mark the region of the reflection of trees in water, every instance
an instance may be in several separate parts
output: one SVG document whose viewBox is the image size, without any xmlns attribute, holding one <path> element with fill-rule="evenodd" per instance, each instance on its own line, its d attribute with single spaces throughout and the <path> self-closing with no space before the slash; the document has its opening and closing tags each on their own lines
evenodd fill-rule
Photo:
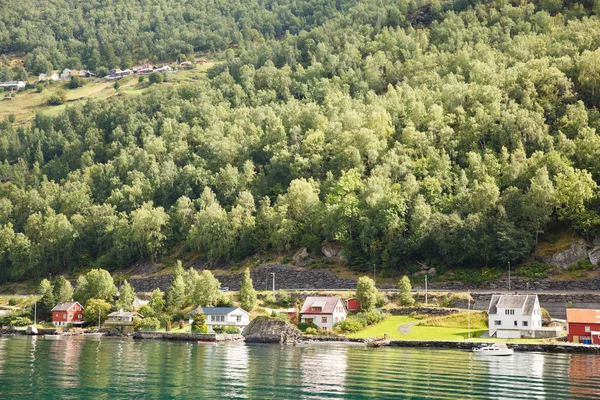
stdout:
<svg viewBox="0 0 600 400">
<path fill-rule="evenodd" d="M 595 398 L 600 398 L 600 356 L 596 355 L 574 354 L 570 356 L 569 368 L 570 388 L 571 398 L 580 398 L 584 399 Z"/>
<path fill-rule="evenodd" d="M 348 346 L 320 345 L 316 345 L 304 348 L 301 354 L 301 364 L 303 391 L 313 394 L 308 397 L 312 399 L 327 398 L 336 393 L 343 394 L 345 386 Z M 325 396 L 318 396 L 321 394 Z"/>
<path fill-rule="evenodd" d="M 1 375 L 4 371 L 4 364 L 7 357 L 6 347 L 8 340 L 9 339 L 0 338 L 0 373 Z"/>
</svg>

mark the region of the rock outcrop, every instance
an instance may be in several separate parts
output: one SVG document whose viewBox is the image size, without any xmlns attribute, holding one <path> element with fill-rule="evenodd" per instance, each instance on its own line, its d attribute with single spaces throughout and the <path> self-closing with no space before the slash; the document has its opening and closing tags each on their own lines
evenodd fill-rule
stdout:
<svg viewBox="0 0 600 400">
<path fill-rule="evenodd" d="M 549 264 L 562 269 L 565 269 L 581 260 L 588 259 L 588 246 L 583 239 L 575 240 L 568 248 L 543 258 L 543 261 L 547 264 Z"/>
<path fill-rule="evenodd" d="M 282 320 L 277 319 L 264 316 L 259 316 L 250 322 L 250 324 L 246 327 L 242 333 L 246 342 L 257 343 L 295 343 L 301 337 L 301 332 L 294 326 Z"/>
</svg>

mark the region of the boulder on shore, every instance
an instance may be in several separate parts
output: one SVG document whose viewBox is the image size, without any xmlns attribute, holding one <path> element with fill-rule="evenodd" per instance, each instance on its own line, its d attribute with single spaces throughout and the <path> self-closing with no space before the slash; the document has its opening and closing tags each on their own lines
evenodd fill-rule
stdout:
<svg viewBox="0 0 600 400">
<path fill-rule="evenodd" d="M 250 324 L 243 330 L 242 334 L 245 338 L 245 342 L 262 343 L 294 343 L 300 338 L 301 332 L 294 326 L 285 321 L 264 316 L 259 316 L 250 322 Z"/>
<path fill-rule="evenodd" d="M 38 330 L 36 326 L 35 326 L 32 325 L 27 327 L 26 332 L 29 335 L 36 335 L 38 334 Z"/>
</svg>

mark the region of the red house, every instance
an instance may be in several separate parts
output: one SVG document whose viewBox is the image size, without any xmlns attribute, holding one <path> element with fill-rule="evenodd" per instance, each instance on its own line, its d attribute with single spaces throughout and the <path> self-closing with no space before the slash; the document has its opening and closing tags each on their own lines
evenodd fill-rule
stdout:
<svg viewBox="0 0 600 400">
<path fill-rule="evenodd" d="M 346 307 L 349 311 L 356 311 L 361 309 L 361 306 L 359 300 L 355 298 L 350 298 L 346 300 L 345 299 Z"/>
<path fill-rule="evenodd" d="M 58 326 L 79 325 L 84 322 L 84 308 L 80 303 L 76 302 L 64 302 L 58 304 L 51 310 L 52 314 L 52 322 L 54 326 Z"/>
<path fill-rule="evenodd" d="M 567 309 L 567 323 L 568 341 L 575 343 L 596 344 L 600 344 L 600 310 L 584 309 Z"/>
</svg>

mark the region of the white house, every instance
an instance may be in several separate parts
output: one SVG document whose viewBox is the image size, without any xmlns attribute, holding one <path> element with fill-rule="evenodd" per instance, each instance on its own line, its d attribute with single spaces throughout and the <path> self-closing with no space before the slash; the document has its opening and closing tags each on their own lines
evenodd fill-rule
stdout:
<svg viewBox="0 0 600 400">
<path fill-rule="evenodd" d="M 43 73 L 39 75 L 38 80 L 40 81 L 44 81 L 48 80 L 57 81 L 60 79 L 59 75 L 56 73 L 54 73 L 46 74 Z"/>
<path fill-rule="evenodd" d="M 65 68 L 60 75 L 60 79 L 63 80 L 64 80 L 70 77 L 71 75 L 71 70 L 67 68 Z"/>
<path fill-rule="evenodd" d="M 493 295 L 488 310 L 488 319 L 489 333 L 490 337 L 494 336 L 505 339 L 511 338 L 532 337 L 536 337 L 535 331 L 543 331 L 541 317 L 541 309 L 537 295 Z"/>
<path fill-rule="evenodd" d="M 347 315 L 346 306 L 340 297 L 328 297 L 308 296 L 304 303 L 301 312 L 301 322 L 314 324 L 321 329 L 328 330 L 332 330 L 335 324 L 346 319 Z"/>
<path fill-rule="evenodd" d="M 250 314 L 241 308 L 229 307 L 198 307 L 189 313 L 190 318 L 195 314 L 200 313 L 204 313 L 206 317 L 206 325 L 207 323 L 209 333 L 214 333 L 213 327 L 220 326 L 234 326 L 238 328 L 242 331 L 249 323 Z"/>
</svg>

